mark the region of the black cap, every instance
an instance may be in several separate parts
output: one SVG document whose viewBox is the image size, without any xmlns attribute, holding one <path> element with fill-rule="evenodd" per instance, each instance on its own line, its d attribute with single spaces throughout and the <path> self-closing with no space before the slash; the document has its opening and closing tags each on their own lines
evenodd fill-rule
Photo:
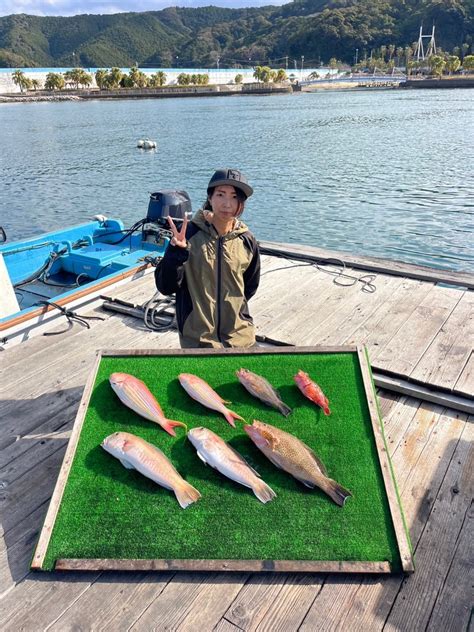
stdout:
<svg viewBox="0 0 474 632">
<path fill-rule="evenodd" d="M 233 169 L 217 169 L 211 178 L 208 185 L 208 190 L 218 186 L 225 185 L 233 186 L 237 189 L 241 190 L 246 196 L 248 199 L 253 193 L 253 189 L 248 183 L 246 178 L 239 170 Z"/>
</svg>

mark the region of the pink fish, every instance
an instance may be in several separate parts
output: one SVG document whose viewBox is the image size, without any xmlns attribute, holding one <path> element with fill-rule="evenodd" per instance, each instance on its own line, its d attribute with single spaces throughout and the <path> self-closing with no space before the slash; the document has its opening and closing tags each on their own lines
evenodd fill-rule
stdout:
<svg viewBox="0 0 474 632">
<path fill-rule="evenodd" d="M 300 369 L 294 379 L 298 387 L 304 396 L 317 405 L 321 407 L 326 415 L 330 415 L 329 403 L 327 398 L 318 384 L 313 381 L 309 376 L 309 375 L 301 370 Z"/>
<path fill-rule="evenodd" d="M 234 419 L 245 421 L 242 417 L 227 408 L 224 404 L 229 403 L 224 400 L 202 379 L 192 374 L 183 373 L 178 376 L 180 383 L 189 395 L 194 399 L 203 405 L 213 410 L 215 410 L 223 414 L 225 418 L 231 426 L 235 427 Z"/>
<path fill-rule="evenodd" d="M 159 404 L 144 382 L 129 374 L 123 373 L 112 373 L 109 378 L 110 384 L 122 403 L 141 416 L 160 425 L 163 429 L 171 435 L 176 437 L 175 426 L 182 426 L 187 430 L 187 426 L 183 422 L 171 420 L 166 418 Z"/>
</svg>

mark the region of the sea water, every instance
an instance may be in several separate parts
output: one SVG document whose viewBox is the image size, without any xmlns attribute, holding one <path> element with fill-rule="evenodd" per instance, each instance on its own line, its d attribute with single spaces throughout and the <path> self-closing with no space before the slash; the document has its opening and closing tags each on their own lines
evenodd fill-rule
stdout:
<svg viewBox="0 0 474 632">
<path fill-rule="evenodd" d="M 90 220 L 96 213 L 120 219 L 128 226 L 145 216 L 150 193 L 163 189 L 185 189 L 190 195 L 196 211 L 205 199 L 207 183 L 215 168 L 227 166 L 242 169 L 256 191 L 246 206 L 244 218 L 259 240 L 304 244 L 366 256 L 374 256 L 448 269 L 474 272 L 474 192 L 473 169 L 474 107 L 473 90 L 388 90 L 338 91 L 272 96 L 252 96 L 0 104 L 0 222 L 11 241 Z M 158 142 L 157 150 L 137 149 L 137 141 L 147 137 Z"/>
</svg>

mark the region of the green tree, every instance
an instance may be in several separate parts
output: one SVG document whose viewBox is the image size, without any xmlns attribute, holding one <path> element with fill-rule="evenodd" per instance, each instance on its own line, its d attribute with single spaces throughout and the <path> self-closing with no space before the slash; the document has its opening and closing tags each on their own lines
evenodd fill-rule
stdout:
<svg viewBox="0 0 474 632">
<path fill-rule="evenodd" d="M 450 55 L 446 60 L 446 68 L 449 74 L 455 73 L 460 68 L 461 64 L 461 62 L 458 56 L 454 55 Z"/>
<path fill-rule="evenodd" d="M 259 65 L 257 66 L 256 66 L 254 71 L 253 76 L 257 81 L 258 82 L 262 80 L 262 71 L 263 67 Z"/>
<path fill-rule="evenodd" d="M 277 82 L 282 82 L 287 80 L 288 78 L 286 73 L 284 69 L 280 68 L 276 73 L 275 80 Z"/>
<path fill-rule="evenodd" d="M 62 90 L 65 85 L 65 81 L 64 76 L 60 73 L 51 73 L 53 72 L 47 74 L 44 86 L 46 90 Z"/>
<path fill-rule="evenodd" d="M 441 77 L 446 66 L 446 62 L 444 58 L 440 55 L 431 55 L 427 60 L 430 70 L 432 74 L 439 78 Z"/>
<path fill-rule="evenodd" d="M 28 90 L 31 86 L 31 80 L 25 75 L 23 71 L 16 69 L 12 74 L 12 78 L 14 83 L 19 86 L 21 92 Z"/>
<path fill-rule="evenodd" d="M 474 71 L 474 55 L 469 55 L 464 57 L 462 66 L 464 70 L 469 72 Z"/>
<path fill-rule="evenodd" d="M 123 74 L 120 68 L 116 67 L 113 67 L 108 74 L 108 84 L 111 89 L 116 89 L 120 87 L 120 83 L 122 80 Z"/>
<path fill-rule="evenodd" d="M 148 79 L 144 72 L 141 71 L 135 66 L 130 69 L 129 76 L 131 82 L 126 82 L 132 84 L 125 87 L 135 87 L 142 88 L 147 87 L 148 83 Z"/>
<path fill-rule="evenodd" d="M 185 73 L 180 73 L 177 78 L 177 81 L 178 85 L 183 85 L 181 86 L 189 85 L 190 83 L 190 75 Z"/>
<path fill-rule="evenodd" d="M 241 74 L 237 74 L 234 79 L 234 82 L 237 84 L 241 84 L 243 81 L 243 75 Z"/>
<path fill-rule="evenodd" d="M 37 79 L 32 79 L 31 82 L 31 86 L 33 89 L 35 91 L 41 87 L 40 81 Z"/>
<path fill-rule="evenodd" d="M 150 77 L 149 84 L 152 87 L 161 87 L 165 85 L 167 77 L 166 78 L 166 73 L 162 71 L 158 71 Z"/>
<path fill-rule="evenodd" d="M 333 57 L 329 60 L 328 67 L 331 69 L 336 69 L 338 66 L 338 62 L 336 58 L 334 57 Z"/>
<path fill-rule="evenodd" d="M 75 89 L 79 89 L 80 85 L 89 86 L 92 82 L 92 77 L 82 68 L 78 67 L 64 73 L 64 78 L 66 82 L 70 82 L 74 85 Z"/>
<path fill-rule="evenodd" d="M 106 70 L 102 69 L 98 69 L 95 73 L 95 77 L 96 83 L 99 89 L 102 90 L 108 87 L 108 74 Z"/>
<path fill-rule="evenodd" d="M 202 75 L 201 76 L 201 85 L 208 85 L 209 83 L 209 76 L 208 74 L 204 74 Z"/>
</svg>

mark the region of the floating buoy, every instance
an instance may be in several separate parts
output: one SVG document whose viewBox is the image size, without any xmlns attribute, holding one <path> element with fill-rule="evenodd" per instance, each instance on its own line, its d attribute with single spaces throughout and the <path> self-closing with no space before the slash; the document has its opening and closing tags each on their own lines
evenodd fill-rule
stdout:
<svg viewBox="0 0 474 632">
<path fill-rule="evenodd" d="M 138 149 L 139 148 L 148 149 L 152 149 L 157 147 L 157 143 L 154 141 L 147 139 L 140 139 L 137 144 Z"/>
</svg>

